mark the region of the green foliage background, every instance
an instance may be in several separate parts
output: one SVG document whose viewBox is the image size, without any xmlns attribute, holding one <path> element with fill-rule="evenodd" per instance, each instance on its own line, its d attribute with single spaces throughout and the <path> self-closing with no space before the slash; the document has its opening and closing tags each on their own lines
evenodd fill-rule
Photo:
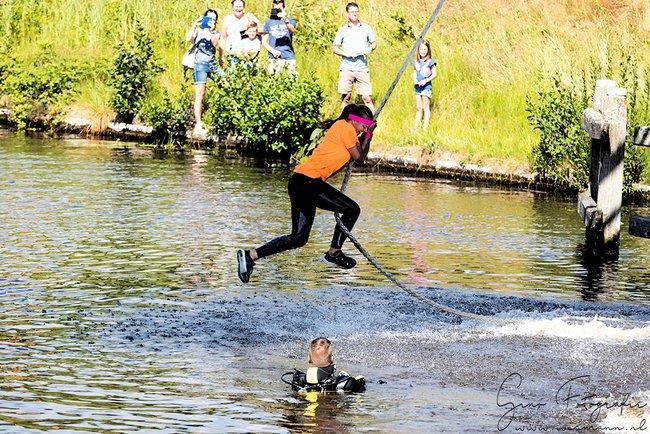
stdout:
<svg viewBox="0 0 650 434">
<path fill-rule="evenodd" d="M 130 123 L 139 112 L 142 102 L 150 88 L 151 82 L 156 74 L 163 71 L 154 58 L 151 38 L 147 35 L 140 23 L 136 22 L 133 41 L 129 44 L 123 44 L 116 54 L 110 74 L 109 86 L 113 89 L 110 102 L 111 106 L 116 110 L 118 120 Z"/>
<path fill-rule="evenodd" d="M 46 44 L 39 48 L 43 54 L 34 59 L 27 60 L 22 57 L 11 52 L 5 47 L 0 50 L 0 94 L 6 98 L 11 111 L 11 120 L 17 124 L 20 129 L 26 127 L 28 120 L 36 118 L 50 124 L 55 124 L 61 119 L 63 105 L 69 101 L 82 73 L 82 68 L 57 57 L 51 50 L 51 46 Z"/>
<path fill-rule="evenodd" d="M 311 132 L 321 118 L 320 110 L 324 93 L 319 86 L 305 79 L 296 79 L 286 74 L 270 76 L 263 71 L 253 72 L 249 69 L 239 69 L 222 79 L 219 85 L 210 93 L 204 120 L 210 125 L 213 133 L 223 138 L 233 131 L 242 136 L 247 145 L 257 150 L 283 154 L 301 149 L 308 142 Z"/>
<path fill-rule="evenodd" d="M 538 91 L 527 99 L 527 107 L 530 122 L 540 135 L 539 144 L 533 148 L 532 156 L 534 168 L 544 175 L 553 179 L 560 185 L 570 189 L 579 190 L 587 186 L 589 175 L 588 168 L 590 142 L 581 125 L 582 114 L 585 108 L 591 105 L 596 81 L 603 73 L 601 65 L 593 63 L 572 75 L 568 83 L 563 82 L 559 76 L 553 77 L 553 84 L 550 88 Z M 607 76 L 613 78 L 628 90 L 627 103 L 628 131 L 625 150 L 624 193 L 629 193 L 632 189 L 633 184 L 639 182 L 643 174 L 645 163 L 643 149 L 632 144 L 635 125 L 650 125 L 650 68 L 640 74 L 636 59 L 629 54 L 624 54 L 618 59 L 611 59 L 605 66 Z"/>
<path fill-rule="evenodd" d="M 648 89 L 646 70 L 650 64 L 650 4 L 643 0 L 478 0 L 470 2 L 447 2 L 428 36 L 440 68 L 435 80 L 431 124 L 425 131 L 411 131 L 415 109 L 409 73 L 400 83 L 382 114 L 373 145 L 376 149 L 418 154 L 422 152 L 452 154 L 464 162 L 477 162 L 512 170 L 540 167 L 538 146 L 545 133 L 529 120 L 526 101 L 547 93 L 573 88 L 581 71 L 595 63 L 607 79 L 613 53 L 627 52 L 639 61 L 630 67 L 629 76 L 637 76 L 639 89 Z M 152 40 L 153 56 L 165 70 L 157 76 L 143 102 L 141 117 L 155 119 L 156 97 L 177 101 L 192 93 L 190 81 L 184 78 L 180 61 L 187 45 L 183 39 L 190 24 L 208 7 L 218 9 L 221 19 L 231 9 L 229 0 L 207 2 L 146 0 L 3 0 L 0 5 L 0 91 L 5 106 L 15 105 L 22 114 L 42 104 L 41 100 L 57 100 L 49 106 L 82 108 L 88 113 L 106 118 L 112 92 L 109 83 L 111 66 L 119 49 L 133 42 L 138 21 Z M 338 58 L 331 53 L 331 42 L 338 27 L 345 22 L 345 1 L 287 1 L 289 14 L 298 19 L 300 31 L 295 38 L 299 77 L 317 84 L 325 97 L 321 117 L 335 116 L 339 106 L 337 91 Z M 370 23 L 378 34 L 379 48 L 369 57 L 375 98 L 379 99 L 389 85 L 413 39 L 430 14 L 435 2 L 373 0 L 361 1 L 361 19 Z M 64 78 L 50 77 L 45 81 L 64 82 L 56 98 L 42 98 L 17 89 L 11 80 L 27 83 L 28 76 L 68 70 Z M 249 0 L 246 8 L 263 20 L 271 9 L 268 0 Z M 573 113 L 572 122 L 582 107 L 564 107 Z M 641 113 L 633 122 L 646 122 Z M 49 66 L 35 70 L 41 60 Z M 217 91 L 215 86 L 209 86 L 209 92 Z M 579 180 L 579 169 L 573 171 Z M 585 150 L 577 149 L 576 157 Z"/>
</svg>

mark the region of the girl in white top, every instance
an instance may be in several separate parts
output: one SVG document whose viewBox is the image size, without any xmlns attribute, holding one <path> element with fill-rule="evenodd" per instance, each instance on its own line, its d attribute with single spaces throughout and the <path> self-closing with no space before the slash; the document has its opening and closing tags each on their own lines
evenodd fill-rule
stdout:
<svg viewBox="0 0 650 434">
<path fill-rule="evenodd" d="M 222 48 L 227 54 L 231 54 L 239 50 L 241 44 L 242 38 L 241 32 L 245 31 L 251 22 L 256 22 L 260 27 L 260 22 L 253 14 L 245 12 L 245 0 L 232 0 L 232 13 L 223 18 L 223 24 L 221 32 L 222 40 Z"/>
</svg>

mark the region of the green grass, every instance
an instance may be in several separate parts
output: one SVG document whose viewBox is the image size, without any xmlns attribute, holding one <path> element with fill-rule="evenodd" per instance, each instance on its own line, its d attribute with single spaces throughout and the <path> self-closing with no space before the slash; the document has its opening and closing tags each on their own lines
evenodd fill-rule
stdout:
<svg viewBox="0 0 650 434">
<path fill-rule="evenodd" d="M 650 14 L 648 2 L 632 0 L 526 0 L 478 0 L 473 2 L 447 2 L 428 36 L 439 65 L 438 76 L 434 81 L 434 99 L 430 126 L 423 132 L 411 131 L 415 108 L 409 69 L 403 77 L 382 114 L 375 142 L 377 148 L 412 147 L 456 153 L 475 163 L 493 159 L 526 165 L 538 137 L 527 122 L 524 101 L 546 78 L 559 71 L 568 75 L 585 66 L 592 57 L 602 62 L 608 54 L 625 47 L 638 55 L 643 67 L 649 67 L 650 29 L 639 18 Z M 145 0 L 4 0 L 0 5 L 0 39 L 25 57 L 36 56 L 44 43 L 57 54 L 73 62 L 88 62 L 99 70 L 109 64 L 119 43 L 130 39 L 137 18 L 154 40 L 155 54 L 166 69 L 158 78 L 159 85 L 175 93 L 189 83 L 183 81 L 180 59 L 186 47 L 183 39 L 189 25 L 208 6 L 219 11 L 221 20 L 231 7 L 228 0 L 212 2 Z M 345 21 L 344 2 L 290 1 L 288 5 L 291 14 L 297 17 L 302 28 L 295 41 L 300 75 L 313 77 L 323 85 L 328 96 L 323 115 L 332 117 L 340 107 L 336 90 L 338 60 L 329 47 L 334 30 Z M 431 12 L 434 2 L 373 0 L 360 2 L 362 18 L 373 26 L 379 38 L 379 49 L 370 57 L 375 101 L 379 100 L 391 82 L 410 46 L 408 31 L 417 34 Z M 90 70 L 84 79 L 74 104 L 93 107 L 95 113 L 105 114 L 109 95 L 103 74 Z M 269 0 L 250 0 L 246 8 L 263 20 L 268 14 Z M 407 27 L 399 29 L 394 16 L 404 17 Z"/>
</svg>

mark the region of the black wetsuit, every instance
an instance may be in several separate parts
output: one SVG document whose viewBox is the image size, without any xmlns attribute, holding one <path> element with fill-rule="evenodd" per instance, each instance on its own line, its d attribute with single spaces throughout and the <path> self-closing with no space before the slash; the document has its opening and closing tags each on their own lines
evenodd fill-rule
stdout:
<svg viewBox="0 0 650 434">
<path fill-rule="evenodd" d="M 319 178 L 315 179 L 299 173 L 293 173 L 289 179 L 288 188 L 291 204 L 292 229 L 291 234 L 280 236 L 256 249 L 257 255 L 261 258 L 287 250 L 303 246 L 307 243 L 317 208 L 339 213 L 343 224 L 351 231 L 360 213 L 360 209 L 357 203 L 335 188 Z M 347 236 L 342 232 L 337 223 L 330 247 L 340 249 Z"/>
</svg>

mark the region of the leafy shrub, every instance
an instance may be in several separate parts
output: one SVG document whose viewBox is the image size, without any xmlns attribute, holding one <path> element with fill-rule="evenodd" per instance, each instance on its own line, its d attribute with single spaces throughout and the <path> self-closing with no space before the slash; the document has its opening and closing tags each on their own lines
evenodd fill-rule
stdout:
<svg viewBox="0 0 650 434">
<path fill-rule="evenodd" d="M 645 161 L 642 154 L 643 150 L 631 144 L 634 125 L 646 125 L 650 123 L 650 113 L 648 109 L 650 102 L 650 73 L 646 70 L 643 76 L 639 73 L 635 60 L 631 55 L 625 55 L 615 69 L 608 65 L 602 67 L 593 62 L 578 76 L 572 75 L 566 83 L 557 75 L 552 77 L 550 88 L 539 90 L 534 95 L 527 98 L 526 107 L 530 123 L 540 134 L 539 142 L 532 152 L 533 166 L 543 177 L 551 178 L 561 186 L 570 190 L 580 190 L 587 186 L 589 176 L 590 138 L 581 126 L 582 112 L 592 104 L 596 79 L 607 73 L 616 81 L 618 86 L 625 87 L 628 92 L 627 98 L 628 132 L 624 164 L 624 195 L 631 191 L 633 184 L 639 182 L 644 170 Z"/>
<path fill-rule="evenodd" d="M 55 54 L 49 45 L 42 45 L 34 58 L 20 58 L 10 53 L 0 53 L 0 94 L 7 97 L 11 111 L 11 121 L 20 129 L 24 129 L 27 125 L 29 120 L 37 117 L 48 118 L 48 123 L 55 124 L 59 113 L 58 109 L 68 100 L 79 80 L 79 67 Z"/>
<path fill-rule="evenodd" d="M 309 145 L 310 135 L 320 117 L 320 111 L 323 101 L 323 91 L 319 85 L 309 80 L 297 79 L 287 74 L 281 74 L 270 76 L 264 72 L 239 68 L 222 79 L 220 86 L 209 86 L 205 119 L 212 133 L 222 138 L 232 133 L 242 136 L 248 146 L 258 151 L 280 154 L 293 153 Z"/>
<path fill-rule="evenodd" d="M 192 102 L 191 95 L 187 93 L 183 93 L 177 96 L 171 94 L 165 89 L 159 94 L 149 96 L 143 103 L 139 113 L 144 122 L 150 125 L 154 128 L 154 134 L 158 140 L 170 142 L 174 144 L 178 144 L 185 133 L 192 118 L 192 113 L 191 106 Z"/>
<path fill-rule="evenodd" d="M 570 85 L 565 85 L 557 75 L 551 79 L 553 84 L 549 90 L 538 91 L 536 99 L 528 98 L 527 103 L 528 118 L 532 126 L 540 132 L 539 144 L 532 151 L 533 166 L 542 176 L 552 178 L 562 186 L 571 189 L 579 189 L 585 186 L 588 179 L 590 143 L 589 137 L 583 130 L 581 124 L 582 111 L 587 107 L 584 102 L 584 96 L 581 91 Z"/>
<path fill-rule="evenodd" d="M 309 138 L 305 144 L 300 147 L 293 152 L 290 159 L 290 164 L 294 166 L 305 161 L 307 158 L 322 140 L 326 132 L 327 131 L 320 127 L 316 127 L 311 133 Z"/>
<path fill-rule="evenodd" d="M 397 43 L 410 42 L 414 41 L 417 37 L 414 31 L 412 26 L 408 23 L 405 17 L 399 13 L 395 13 L 390 16 L 392 21 L 388 28 L 392 29 L 391 36 Z"/>
<path fill-rule="evenodd" d="M 117 121 L 130 123 L 138 112 L 153 79 L 162 69 L 155 60 L 153 56 L 152 40 L 146 33 L 140 24 L 136 23 L 133 41 L 129 44 L 124 44 L 120 47 L 114 60 L 109 83 L 114 90 L 110 103 L 117 113 Z"/>
</svg>

